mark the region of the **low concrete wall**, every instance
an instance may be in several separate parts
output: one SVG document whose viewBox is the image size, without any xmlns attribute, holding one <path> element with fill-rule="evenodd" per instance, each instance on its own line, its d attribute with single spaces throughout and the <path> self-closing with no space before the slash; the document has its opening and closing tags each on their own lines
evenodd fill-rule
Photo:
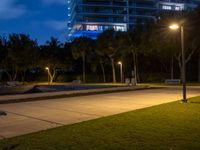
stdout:
<svg viewBox="0 0 200 150">
<path fill-rule="evenodd" d="M 132 87 L 118 87 L 95 89 L 83 90 L 69 91 L 51 92 L 43 93 L 27 94 L 9 95 L 0 96 L 0 104 L 8 103 L 21 102 L 27 101 L 40 100 L 50 99 L 67 97 L 78 96 L 85 95 L 96 94 L 105 93 L 116 92 L 129 91 L 136 90 L 151 89 L 150 87 L 146 86 L 134 86 Z"/>
</svg>

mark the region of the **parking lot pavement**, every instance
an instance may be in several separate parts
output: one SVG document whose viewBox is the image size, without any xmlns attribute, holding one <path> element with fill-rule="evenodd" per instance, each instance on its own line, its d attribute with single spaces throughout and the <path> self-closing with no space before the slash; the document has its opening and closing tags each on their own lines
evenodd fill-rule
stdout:
<svg viewBox="0 0 200 150">
<path fill-rule="evenodd" d="M 111 115 L 152 106 L 174 101 L 181 99 L 181 88 L 176 87 L 167 88 L 146 90 L 124 92 L 105 94 L 86 96 L 66 98 L 49 100 L 41 101 L 28 102 L 8 104 L 0 104 L 0 110 L 7 112 L 7 116 L 0 116 L 0 138 L 7 138 L 21 135 L 61 126 L 80 122 Z M 196 87 L 194 88 L 189 88 L 188 93 L 190 98 L 191 97 L 200 95 L 200 87 Z"/>
</svg>

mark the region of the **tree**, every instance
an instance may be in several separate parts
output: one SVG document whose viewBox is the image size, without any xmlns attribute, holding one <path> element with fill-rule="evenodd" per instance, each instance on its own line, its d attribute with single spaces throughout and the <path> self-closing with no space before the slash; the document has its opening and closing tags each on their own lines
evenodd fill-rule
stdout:
<svg viewBox="0 0 200 150">
<path fill-rule="evenodd" d="M 3 68 L 5 59 L 7 55 L 7 39 L 6 41 L 5 37 L 0 37 L 0 64 L 1 70 Z"/>
<path fill-rule="evenodd" d="M 111 63 L 112 69 L 113 82 L 115 83 L 116 82 L 115 65 L 115 58 L 118 51 L 121 47 L 121 45 L 119 43 L 119 32 L 116 32 L 112 29 L 104 31 L 98 38 L 97 41 L 97 48 L 99 52 L 103 52 L 102 53 L 101 55 L 105 55 L 109 57 Z"/>
<path fill-rule="evenodd" d="M 8 39 L 7 41 L 5 46 L 4 49 L 6 51 L 6 55 L 3 62 L 3 67 L 5 72 L 8 76 L 10 81 L 15 81 L 17 77 L 17 76 L 20 72 L 22 75 L 22 81 L 24 81 L 25 75 L 25 71 L 30 68 L 34 66 L 36 55 L 36 51 L 37 45 L 36 41 L 32 40 L 28 35 L 22 34 L 11 34 Z"/>
<path fill-rule="evenodd" d="M 200 7 L 199 7 L 194 11 L 190 12 L 187 17 L 187 22 L 186 26 L 189 27 L 193 26 L 192 27 L 192 28 L 187 29 L 189 33 L 190 33 L 188 39 L 190 43 L 191 41 L 193 42 L 189 44 L 192 45 L 191 48 L 196 50 L 198 57 L 198 80 L 200 83 L 200 35 L 199 37 L 200 33 L 200 22 L 199 18 L 200 12 Z"/>
<path fill-rule="evenodd" d="M 65 64 L 67 68 L 68 72 L 70 70 L 74 70 L 75 64 L 76 63 L 74 59 L 73 58 L 71 47 L 71 43 L 66 42 L 64 45 L 64 49 L 61 51 L 63 52 L 62 55 L 65 56 L 66 56 L 64 61 L 67 62 Z"/>
<path fill-rule="evenodd" d="M 7 47 L 7 39 L 6 41 L 5 37 L 1 37 L 0 35 L 0 77 L 2 77 L 2 73 L 4 72 L 5 66 L 5 62 L 8 54 Z"/>
<path fill-rule="evenodd" d="M 191 37 L 195 35 L 190 33 L 192 32 L 188 32 L 187 26 L 188 26 L 186 22 L 191 22 L 189 21 L 188 20 L 189 18 L 187 13 L 184 13 L 179 16 L 175 16 L 171 15 L 163 16 L 159 23 L 154 26 L 153 33 L 155 33 L 150 36 L 151 50 L 153 50 L 149 53 L 156 54 L 158 59 L 160 56 L 161 63 L 164 67 L 166 71 L 169 70 L 171 71 L 171 78 L 175 77 L 174 76 L 173 74 L 174 59 L 176 59 L 181 73 L 182 63 L 181 41 L 180 40 L 180 30 L 174 31 L 169 30 L 168 25 L 169 27 L 169 23 L 174 22 L 176 22 L 184 26 L 185 30 L 184 35 L 185 33 L 185 38 L 184 38 L 186 57 L 185 62 L 187 63 L 191 60 L 192 56 L 196 50 L 195 46 L 197 45 L 196 39 Z M 186 20 L 188 21 L 183 22 L 182 20 Z M 168 66 L 170 66 L 170 69 L 168 69 Z M 169 63 L 170 61 L 170 65 L 168 65 Z"/>
<path fill-rule="evenodd" d="M 82 59 L 82 77 L 84 84 L 86 81 L 86 56 L 93 48 L 93 40 L 89 38 L 85 37 L 81 37 L 74 39 L 74 41 L 72 43 L 72 52 L 74 59 L 77 59 L 81 57 Z"/>
<path fill-rule="evenodd" d="M 162 66 L 162 70 L 163 70 L 168 73 L 169 71 L 172 80 L 174 77 L 174 60 L 179 52 L 180 50 L 180 42 L 179 33 L 177 32 L 173 32 L 168 29 L 167 24 L 166 27 L 164 29 L 159 25 L 157 25 L 153 28 L 155 28 L 153 32 L 155 34 L 151 34 L 149 44 L 150 42 L 150 49 L 149 53 L 157 58 L 157 62 L 158 60 Z"/>
<path fill-rule="evenodd" d="M 122 56 L 128 54 L 132 56 L 133 66 L 135 82 L 137 85 L 138 79 L 139 81 L 138 68 L 138 54 L 140 51 L 141 53 L 143 48 L 142 45 L 145 44 L 141 41 L 146 40 L 144 37 L 143 25 L 139 24 L 135 27 L 135 29 L 133 30 L 129 30 L 129 31 L 124 33 L 121 38 L 121 43 L 119 44 L 123 45 L 124 52 L 123 50 L 122 52 Z"/>
<path fill-rule="evenodd" d="M 40 53 L 40 63 L 42 68 L 47 68 L 45 69 L 49 72 L 48 73 L 50 80 L 49 82 L 52 83 L 55 79 L 58 69 L 63 69 L 61 68 L 65 67 L 65 61 L 66 57 L 63 53 L 64 48 L 61 47 L 63 46 L 62 44 L 58 39 L 51 37 L 50 41 L 47 41 L 45 45 L 41 46 Z"/>
<path fill-rule="evenodd" d="M 91 52 L 89 56 L 89 59 L 88 59 L 91 65 L 91 69 L 93 72 L 97 72 L 96 71 L 98 68 L 99 65 L 102 73 L 102 79 L 105 84 L 106 81 L 105 66 L 107 58 L 103 52 L 102 50 L 101 52 L 101 50 L 97 48 L 97 41 L 95 41 L 95 47 L 94 51 Z"/>
</svg>

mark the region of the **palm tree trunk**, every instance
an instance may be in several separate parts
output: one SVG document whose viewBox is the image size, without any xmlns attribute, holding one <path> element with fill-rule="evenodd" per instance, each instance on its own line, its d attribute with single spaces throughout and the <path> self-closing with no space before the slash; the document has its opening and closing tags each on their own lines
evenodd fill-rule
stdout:
<svg viewBox="0 0 200 150">
<path fill-rule="evenodd" d="M 22 82 L 24 86 L 25 80 L 25 73 L 26 73 L 24 69 L 22 72 Z"/>
<path fill-rule="evenodd" d="M 116 83 L 116 79 L 115 68 L 114 59 L 113 58 L 109 58 L 111 59 L 112 71 L 113 79 L 113 83 Z"/>
<path fill-rule="evenodd" d="M 103 82 L 106 83 L 106 82 L 105 69 L 103 64 L 101 62 L 101 68 L 103 76 Z"/>
<path fill-rule="evenodd" d="M 12 81 L 16 81 L 18 71 L 16 70 L 14 70 L 14 72 L 13 76 Z"/>
<path fill-rule="evenodd" d="M 106 82 L 105 73 L 105 69 L 103 63 L 101 62 L 100 64 L 101 66 L 103 78 L 103 82 L 105 83 Z"/>
<path fill-rule="evenodd" d="M 138 65 L 137 57 L 136 55 L 136 60 L 137 72 L 136 70 L 137 78 L 137 83 L 141 82 L 140 81 L 140 78 Z"/>
<path fill-rule="evenodd" d="M 136 54 L 133 50 L 132 52 L 133 58 L 134 68 L 134 72 L 135 84 L 137 84 L 137 78 L 138 80 L 137 74 L 138 76 L 137 65 L 137 59 Z"/>
</svg>

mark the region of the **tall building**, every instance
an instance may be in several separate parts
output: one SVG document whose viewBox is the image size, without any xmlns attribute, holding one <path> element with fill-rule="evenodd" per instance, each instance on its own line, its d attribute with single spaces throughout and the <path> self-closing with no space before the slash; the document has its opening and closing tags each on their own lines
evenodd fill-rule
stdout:
<svg viewBox="0 0 200 150">
<path fill-rule="evenodd" d="M 198 0 L 160 0 L 156 3 L 158 3 L 157 7 L 160 12 L 165 11 L 190 11 L 195 9 L 200 3 L 200 1 Z"/>
<path fill-rule="evenodd" d="M 94 39 L 101 33 L 105 30 L 111 28 L 117 31 L 126 31 L 131 28 L 133 28 L 135 24 L 140 23 L 152 21 L 156 21 L 158 17 L 161 12 L 175 11 L 192 10 L 198 6 L 199 0 L 67 0 L 68 6 L 68 27 L 67 31 L 68 39 L 70 40 L 74 38 L 82 36 L 86 36 Z"/>
</svg>

